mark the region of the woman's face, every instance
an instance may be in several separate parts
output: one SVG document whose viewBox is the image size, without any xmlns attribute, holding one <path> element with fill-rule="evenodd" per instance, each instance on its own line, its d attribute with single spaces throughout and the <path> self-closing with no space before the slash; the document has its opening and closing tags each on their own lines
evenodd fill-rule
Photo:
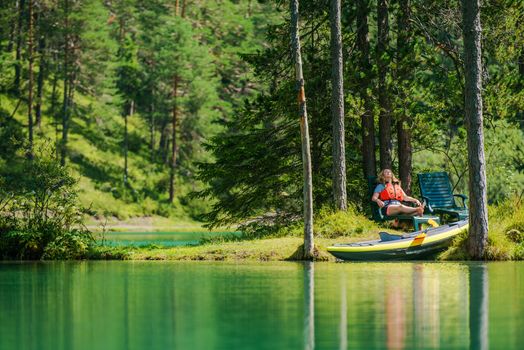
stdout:
<svg viewBox="0 0 524 350">
<path fill-rule="evenodd" d="M 392 179 L 392 171 L 388 169 L 385 169 L 383 173 L 384 177 L 385 180 L 387 181 L 391 181 Z"/>
</svg>

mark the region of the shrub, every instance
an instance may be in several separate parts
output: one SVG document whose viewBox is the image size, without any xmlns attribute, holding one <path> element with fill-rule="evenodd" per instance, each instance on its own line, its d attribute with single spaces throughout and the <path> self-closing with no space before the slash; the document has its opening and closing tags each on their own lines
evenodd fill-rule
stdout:
<svg viewBox="0 0 524 350">
<path fill-rule="evenodd" d="M 66 168 L 61 166 L 57 160 L 49 155 L 54 155 L 52 150 L 42 148 L 31 158 L 26 157 L 24 151 L 13 154 L 0 167 L 0 199 L 0 257 L 4 259 L 68 259 L 84 257 L 89 246 L 94 242 L 90 233 L 83 225 L 83 210 L 77 205 L 78 201 L 76 185 L 77 181 L 71 176 Z"/>
</svg>

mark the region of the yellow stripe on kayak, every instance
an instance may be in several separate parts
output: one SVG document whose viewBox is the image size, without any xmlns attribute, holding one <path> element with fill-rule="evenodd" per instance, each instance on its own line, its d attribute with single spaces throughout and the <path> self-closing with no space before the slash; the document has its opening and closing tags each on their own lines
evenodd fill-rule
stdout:
<svg viewBox="0 0 524 350">
<path fill-rule="evenodd" d="M 407 240 L 403 240 L 400 242 L 394 241 L 391 243 L 378 244 L 374 244 L 369 246 L 331 246 L 327 248 L 327 251 L 334 252 L 369 252 L 385 250 L 400 249 L 408 248 L 415 245 L 424 245 L 432 243 L 452 237 L 461 233 L 468 229 L 468 223 L 466 225 L 452 229 L 446 232 L 434 235 L 425 236 L 420 244 L 413 244 L 414 241 L 420 234 L 412 239 Z"/>
</svg>

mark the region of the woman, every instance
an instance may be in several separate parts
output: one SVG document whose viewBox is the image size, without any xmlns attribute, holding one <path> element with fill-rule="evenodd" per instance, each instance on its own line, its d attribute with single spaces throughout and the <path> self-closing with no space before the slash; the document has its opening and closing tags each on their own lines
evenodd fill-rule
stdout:
<svg viewBox="0 0 524 350">
<path fill-rule="evenodd" d="M 424 209 L 424 205 L 418 200 L 405 194 L 400 185 L 400 181 L 396 178 L 390 169 L 383 169 L 378 176 L 378 184 L 375 189 L 372 197 L 372 201 L 376 202 L 383 214 L 383 215 L 392 216 L 401 214 L 417 216 L 418 215 L 423 215 Z M 403 201 L 416 203 L 417 207 L 411 207 L 402 204 Z"/>
</svg>

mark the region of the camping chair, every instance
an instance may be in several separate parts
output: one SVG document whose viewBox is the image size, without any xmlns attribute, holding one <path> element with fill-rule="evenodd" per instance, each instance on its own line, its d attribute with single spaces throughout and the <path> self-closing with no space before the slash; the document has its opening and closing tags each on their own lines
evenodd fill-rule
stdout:
<svg viewBox="0 0 524 350">
<path fill-rule="evenodd" d="M 419 185 L 422 197 L 428 204 L 428 211 L 432 214 L 449 215 L 459 220 L 463 220 L 468 218 L 469 214 L 467 206 L 467 196 L 463 194 L 453 194 L 448 172 L 434 172 L 432 173 L 422 173 L 418 174 Z M 456 196 L 462 200 L 462 206 L 458 206 L 455 200 Z"/>
<path fill-rule="evenodd" d="M 440 219 L 438 216 L 430 215 L 417 216 L 405 215 L 394 215 L 392 216 L 384 215 L 376 202 L 371 201 L 371 198 L 373 195 L 374 190 L 377 184 L 376 177 L 368 177 L 368 199 L 371 205 L 372 215 L 372 219 L 377 222 L 383 222 L 397 219 L 402 220 L 411 221 L 413 225 L 415 231 L 419 231 L 422 224 L 428 223 L 430 219 L 435 221 L 436 223 L 440 224 Z"/>
</svg>

